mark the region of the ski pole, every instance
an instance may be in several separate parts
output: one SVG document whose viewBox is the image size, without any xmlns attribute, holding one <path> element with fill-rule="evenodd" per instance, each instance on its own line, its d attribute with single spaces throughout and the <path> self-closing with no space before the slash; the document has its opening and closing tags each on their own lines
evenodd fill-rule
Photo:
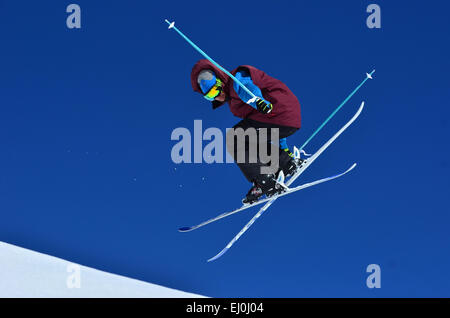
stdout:
<svg viewBox="0 0 450 318">
<path fill-rule="evenodd" d="M 187 37 L 176 27 L 175 26 L 175 22 L 169 22 L 166 18 L 165 23 L 166 21 L 169 25 L 169 29 L 173 29 L 182 37 L 201 54 L 212 63 L 230 77 L 240 86 L 252 97 L 251 99 L 247 101 L 248 104 L 253 102 L 256 101 L 257 97 L 235 77 L 211 58 Z"/>
<path fill-rule="evenodd" d="M 366 72 L 366 77 L 356 89 L 351 93 L 347 97 L 333 112 L 314 132 L 305 142 L 301 147 L 299 150 L 303 150 L 304 148 L 317 134 L 329 121 L 348 101 L 365 83 L 368 79 L 372 79 L 372 75 L 374 74 L 375 70 L 373 70 L 370 74 Z"/>
</svg>

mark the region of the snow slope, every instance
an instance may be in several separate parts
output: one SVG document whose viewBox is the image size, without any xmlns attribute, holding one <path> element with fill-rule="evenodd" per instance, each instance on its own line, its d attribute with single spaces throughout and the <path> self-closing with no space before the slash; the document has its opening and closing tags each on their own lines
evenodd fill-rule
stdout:
<svg viewBox="0 0 450 318">
<path fill-rule="evenodd" d="M 90 298 L 95 297 L 117 298 L 118 297 L 179 298 L 202 297 L 198 295 L 188 293 L 156 285 L 101 271 L 76 264 L 54 257 L 29 250 L 12 245 L 0 242 L 0 297 L 6 298 L 15 297 L 50 297 L 61 298 L 84 297 Z"/>
</svg>

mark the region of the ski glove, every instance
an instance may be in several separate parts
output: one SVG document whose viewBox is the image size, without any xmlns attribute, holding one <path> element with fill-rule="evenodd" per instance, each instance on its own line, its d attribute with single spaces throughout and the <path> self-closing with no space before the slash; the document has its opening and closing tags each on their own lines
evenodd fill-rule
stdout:
<svg viewBox="0 0 450 318">
<path fill-rule="evenodd" d="M 260 112 L 264 114 L 267 114 L 271 112 L 273 108 L 273 106 L 270 102 L 263 100 L 265 99 L 257 98 L 255 104 L 256 102 L 257 110 Z"/>
</svg>

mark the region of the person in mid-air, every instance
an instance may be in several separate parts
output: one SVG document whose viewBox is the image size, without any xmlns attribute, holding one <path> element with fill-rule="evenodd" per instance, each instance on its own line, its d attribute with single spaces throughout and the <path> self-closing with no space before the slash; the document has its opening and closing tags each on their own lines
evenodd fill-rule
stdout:
<svg viewBox="0 0 450 318">
<path fill-rule="evenodd" d="M 244 89 L 208 60 L 202 59 L 195 64 L 191 73 L 191 83 L 194 91 L 198 92 L 211 102 L 214 110 L 227 102 L 233 115 L 243 119 L 232 128 L 240 128 L 244 129 L 255 128 L 258 135 L 257 142 L 259 143 L 259 128 L 267 128 L 268 138 L 264 141 L 270 144 L 270 132 L 273 127 L 279 130 L 279 159 L 278 172 L 274 174 L 261 174 L 261 167 L 267 164 L 258 159 L 255 163 L 237 161 L 236 148 L 232 150 L 228 149 L 246 178 L 253 185 L 243 200 L 243 203 L 253 203 L 265 195 L 269 197 L 280 192 L 280 188 L 276 186 L 276 177 L 279 171 L 283 171 L 285 176 L 292 176 L 301 164 L 301 159 L 295 159 L 287 145 L 286 138 L 296 132 L 301 126 L 300 104 L 297 98 L 285 84 L 254 67 L 247 65 L 240 66 L 231 72 L 240 82 L 256 96 L 256 100 L 247 104 L 251 97 Z M 248 152 L 251 146 L 246 138 L 244 151 Z"/>
</svg>

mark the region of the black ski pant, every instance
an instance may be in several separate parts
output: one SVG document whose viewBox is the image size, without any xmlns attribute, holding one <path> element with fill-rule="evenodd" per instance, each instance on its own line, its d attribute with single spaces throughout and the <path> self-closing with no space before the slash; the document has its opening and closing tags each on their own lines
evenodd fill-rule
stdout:
<svg viewBox="0 0 450 318">
<path fill-rule="evenodd" d="M 289 162 L 291 158 L 288 153 L 279 147 L 279 143 L 279 139 L 285 138 L 295 133 L 298 128 L 260 122 L 249 119 L 243 119 L 227 132 L 227 150 L 237 164 L 248 181 L 252 182 L 259 179 L 262 174 L 262 167 L 266 167 L 266 170 L 271 170 L 271 173 L 275 173 Z M 238 128 L 242 128 L 242 130 L 250 133 L 239 141 L 237 136 Z M 274 151 L 278 152 L 277 160 L 268 160 L 267 155 L 273 159 L 272 155 Z M 272 140 L 277 137 L 278 140 Z"/>
</svg>

